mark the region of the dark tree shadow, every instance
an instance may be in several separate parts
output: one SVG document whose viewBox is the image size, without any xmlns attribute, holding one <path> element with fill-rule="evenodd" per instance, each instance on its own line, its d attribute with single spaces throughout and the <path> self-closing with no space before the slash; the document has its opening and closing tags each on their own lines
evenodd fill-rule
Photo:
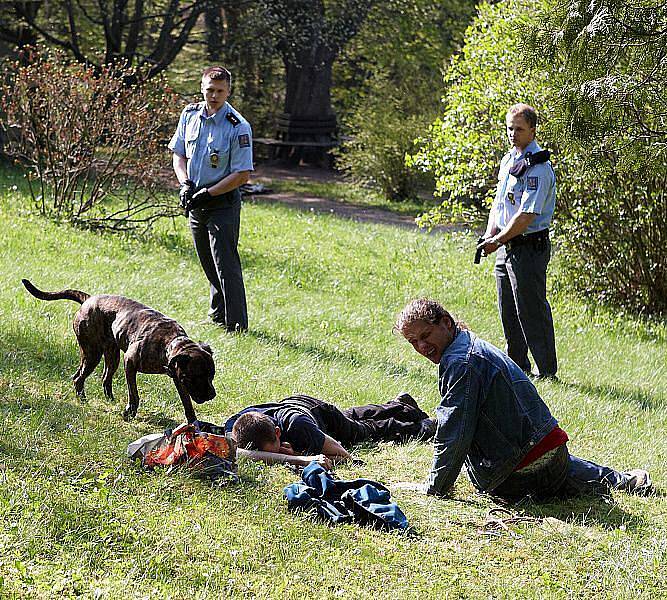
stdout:
<svg viewBox="0 0 667 600">
<path fill-rule="evenodd" d="M 28 380 L 44 382 L 45 387 L 64 384 L 71 392 L 71 402 L 55 401 L 50 393 L 47 397 L 36 397 L 33 391 L 25 391 L 17 402 L 3 402 L 3 410 L 18 417 L 26 407 L 42 406 L 45 411 L 61 413 L 75 411 L 79 413 L 77 418 L 82 418 L 83 412 L 88 406 L 87 401 L 76 398 L 72 381 L 72 376 L 78 365 L 78 347 L 75 341 L 71 344 L 64 341 L 55 342 L 35 331 L 10 329 L 4 333 L 0 341 L 0 355 L 3 359 L 3 372 L 11 374 L 13 380 L 20 382 Z M 104 397 L 100 384 L 103 365 L 103 359 L 86 381 L 86 388 L 88 399 L 100 399 L 118 412 L 119 423 L 122 419 L 122 411 L 127 400 L 122 363 L 114 378 L 114 401 Z M 171 428 L 181 423 L 161 412 L 150 412 L 142 401 L 139 407 L 138 420 L 147 422 L 159 429 Z M 173 386 L 173 401 L 168 404 L 178 409 L 182 406 L 176 390 Z M 92 386 L 97 386 L 100 396 L 90 390 Z"/>
<path fill-rule="evenodd" d="M 155 428 L 159 431 L 163 431 L 169 429 L 173 430 L 184 422 L 185 422 L 185 418 L 178 420 L 168 416 L 161 412 L 156 412 L 152 411 L 148 412 L 141 412 L 141 406 L 140 404 L 138 416 L 134 420 L 140 423 L 145 423 Z M 180 407 L 180 401 L 177 396 L 175 401 L 178 401 Z M 151 432 L 155 432 L 155 430 L 151 430 Z"/>
<path fill-rule="evenodd" d="M 4 331 L 0 341 L 0 352 L 3 362 L 3 371 L 15 370 L 24 373 L 29 373 L 39 379 L 54 382 L 71 381 L 71 377 L 78 367 L 78 351 L 76 344 L 58 343 L 54 342 L 36 330 L 18 330 L 11 328 Z"/>
<path fill-rule="evenodd" d="M 655 411 L 664 409 L 667 404 L 667 399 L 664 394 L 655 394 L 643 389 L 631 388 L 616 384 L 606 384 L 602 385 L 573 383 L 566 382 L 559 380 L 558 384 L 567 387 L 574 389 L 585 395 L 591 396 L 595 396 L 602 399 L 609 399 L 620 402 L 630 402 L 642 410 L 650 410 Z"/>
<path fill-rule="evenodd" d="M 557 499 L 541 502 L 536 502 L 529 498 L 524 499 L 514 504 L 497 504 L 514 512 L 542 519 L 550 517 L 566 522 L 579 524 L 583 526 L 590 525 L 596 526 L 606 530 L 613 530 L 623 526 L 629 531 L 633 531 L 644 528 L 650 524 L 643 515 L 631 514 L 622 509 L 612 497 L 588 496 L 575 498 Z"/>
<path fill-rule="evenodd" d="M 270 333 L 266 331 L 250 330 L 246 334 L 270 346 L 283 346 L 300 354 L 304 354 L 326 362 L 343 362 L 354 367 L 359 367 L 364 365 L 373 366 L 380 372 L 384 373 L 388 376 L 407 376 L 411 374 L 411 370 L 403 366 L 391 363 L 369 360 L 364 356 L 353 352 L 343 352 L 321 347 L 309 342 L 299 342 L 288 338 L 281 334 Z"/>
</svg>

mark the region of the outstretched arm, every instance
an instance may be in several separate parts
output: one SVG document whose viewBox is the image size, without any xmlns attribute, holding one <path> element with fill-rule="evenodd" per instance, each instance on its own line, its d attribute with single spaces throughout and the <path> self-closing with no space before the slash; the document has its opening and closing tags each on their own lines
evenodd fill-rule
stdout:
<svg viewBox="0 0 667 600">
<path fill-rule="evenodd" d="M 348 460 L 353 458 L 337 440 L 325 434 L 324 443 L 322 447 L 322 453 L 328 457 L 334 459 L 341 459 Z"/>
<path fill-rule="evenodd" d="M 237 456 L 242 456 L 250 459 L 262 462 L 269 465 L 276 464 L 291 464 L 297 466 L 307 466 L 310 462 L 315 461 L 327 469 L 333 469 L 333 463 L 328 457 L 323 454 L 309 456 L 307 455 L 293 455 L 242 449 L 237 449 Z"/>
</svg>

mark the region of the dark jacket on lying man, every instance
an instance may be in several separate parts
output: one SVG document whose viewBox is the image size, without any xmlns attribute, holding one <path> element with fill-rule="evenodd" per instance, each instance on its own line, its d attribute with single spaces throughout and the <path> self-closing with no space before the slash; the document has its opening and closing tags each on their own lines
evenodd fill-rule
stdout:
<svg viewBox="0 0 667 600">
<path fill-rule="evenodd" d="M 347 452 L 336 452 L 336 446 L 351 446 L 367 440 L 380 441 L 402 441 L 410 438 L 429 439 L 434 434 L 435 424 L 409 394 L 403 393 L 393 400 L 381 405 L 372 404 L 341 410 L 333 405 L 306 395 L 291 396 L 279 401 L 248 407 L 231 417 L 225 424 L 225 432 L 231 432 L 240 447 L 255 450 L 284 453 L 289 450 L 305 454 L 323 454 L 335 456 L 346 456 Z"/>
</svg>

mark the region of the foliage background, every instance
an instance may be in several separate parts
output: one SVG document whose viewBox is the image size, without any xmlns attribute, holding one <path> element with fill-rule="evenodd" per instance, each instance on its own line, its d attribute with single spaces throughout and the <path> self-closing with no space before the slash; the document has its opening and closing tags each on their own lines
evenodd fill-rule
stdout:
<svg viewBox="0 0 667 600">
<path fill-rule="evenodd" d="M 667 209 L 664 117 L 667 113 L 664 91 L 667 73 L 658 44 L 663 35 L 653 28 L 665 21 L 663 6 L 652 5 L 635 15 L 635 22 L 625 22 L 622 5 L 572 3 L 567 5 L 539 0 L 508 0 L 480 5 L 478 16 L 466 32 L 464 50 L 453 59 L 445 78 L 444 111 L 421 141 L 421 150 L 410 157 L 408 163 L 434 173 L 437 193 L 444 198 L 441 206 L 421 217 L 424 226 L 454 218 L 472 219 L 486 212 L 491 203 L 499 161 L 506 148 L 502 124 L 507 107 L 520 100 L 534 105 L 540 117 L 537 140 L 555 153 L 552 160 L 557 176 L 558 204 L 554 222 L 559 239 L 559 249 L 568 265 L 566 282 L 598 300 L 611 301 L 637 311 L 661 314 L 667 309 L 667 260 L 664 253 Z"/>
<path fill-rule="evenodd" d="M 376 7 L 357 36 L 348 44 L 335 73 L 335 99 L 342 116 L 343 133 L 350 137 L 337 155 L 337 165 L 351 175 L 353 181 L 379 190 L 387 197 L 394 200 L 404 200 L 432 190 L 433 178 L 405 164 L 405 155 L 414 149 L 414 142 L 436 116 L 440 107 L 440 90 L 443 68 L 448 58 L 461 44 L 465 26 L 474 16 L 474 5 L 464 0 L 452 0 L 441 3 L 395 0 Z"/>
</svg>

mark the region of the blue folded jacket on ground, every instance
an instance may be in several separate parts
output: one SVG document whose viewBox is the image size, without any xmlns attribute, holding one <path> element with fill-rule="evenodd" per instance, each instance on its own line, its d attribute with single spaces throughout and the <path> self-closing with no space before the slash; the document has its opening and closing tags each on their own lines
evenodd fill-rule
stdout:
<svg viewBox="0 0 667 600">
<path fill-rule="evenodd" d="M 295 483 L 285 487 L 284 493 L 290 509 L 312 510 L 320 517 L 335 524 L 344 523 L 357 523 L 385 529 L 407 529 L 409 525 L 407 519 L 396 503 L 390 501 L 390 491 L 382 484 L 368 479 L 338 480 L 314 460 L 302 472 L 302 483 Z"/>
</svg>

